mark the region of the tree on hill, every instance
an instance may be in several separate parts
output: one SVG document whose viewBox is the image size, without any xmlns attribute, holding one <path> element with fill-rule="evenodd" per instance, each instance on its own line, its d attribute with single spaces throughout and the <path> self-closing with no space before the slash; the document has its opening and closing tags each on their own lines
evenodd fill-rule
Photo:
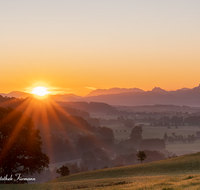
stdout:
<svg viewBox="0 0 200 190">
<path fill-rule="evenodd" d="M 133 147 L 134 148 L 139 149 L 140 144 L 142 140 L 142 133 L 143 131 L 141 126 L 135 126 L 132 130 L 130 136 L 130 141 Z"/>
<path fill-rule="evenodd" d="M 40 135 L 39 136 L 40 131 L 35 129 L 34 124 L 31 118 L 24 115 L 20 112 L 13 109 L 14 108 L 0 108 L 0 176 L 4 176 L 6 175 L 10 176 L 19 173 L 24 176 L 38 172 L 38 173 L 42 172 L 44 168 L 48 167 L 49 162 L 49 158 L 46 154 L 42 153 L 42 143 Z"/>
<path fill-rule="evenodd" d="M 147 157 L 144 151 L 137 151 L 139 152 L 135 155 L 137 156 L 139 161 L 141 161 L 142 164 L 142 160 L 143 162 L 146 158 Z"/>
<path fill-rule="evenodd" d="M 167 133 L 165 133 L 163 137 L 164 141 L 167 141 L 168 137 Z"/>
<path fill-rule="evenodd" d="M 57 169 L 56 173 L 60 174 L 60 176 L 65 176 L 69 175 L 70 171 L 68 167 L 64 165 L 60 168 L 58 169 Z"/>
<path fill-rule="evenodd" d="M 113 130 L 107 127 L 103 126 L 104 127 L 98 127 L 97 129 L 97 133 L 101 135 L 103 138 L 107 138 L 114 139 L 114 137 Z"/>
</svg>

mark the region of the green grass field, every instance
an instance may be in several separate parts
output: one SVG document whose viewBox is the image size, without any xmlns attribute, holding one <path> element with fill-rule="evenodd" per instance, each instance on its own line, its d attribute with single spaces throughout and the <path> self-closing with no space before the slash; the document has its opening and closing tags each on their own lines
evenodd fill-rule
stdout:
<svg viewBox="0 0 200 190">
<path fill-rule="evenodd" d="M 175 190 L 182 189 L 195 190 L 200 189 L 200 153 L 193 154 L 177 157 L 155 162 L 122 167 L 111 168 L 98 170 L 76 174 L 58 178 L 44 184 L 13 185 L 0 185 L 0 189 L 11 190 L 34 190 L 38 189 L 51 190 L 83 189 L 109 189 L 107 190 L 116 189 L 135 189 L 140 190 L 147 189 L 158 190 L 156 189 L 167 190 Z"/>
</svg>

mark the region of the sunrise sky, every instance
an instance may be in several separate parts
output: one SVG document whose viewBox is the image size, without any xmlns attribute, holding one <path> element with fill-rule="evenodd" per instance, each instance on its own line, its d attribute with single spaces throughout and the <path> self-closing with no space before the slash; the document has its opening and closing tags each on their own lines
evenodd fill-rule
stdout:
<svg viewBox="0 0 200 190">
<path fill-rule="evenodd" d="M 32 87 L 39 85 L 44 85 L 50 87 L 54 92 L 74 93 L 78 95 L 87 95 L 92 89 L 99 88 L 107 88 L 118 87 L 131 88 L 136 87 L 145 90 L 149 90 L 156 86 L 169 90 L 186 87 L 191 88 L 199 85 L 200 81 L 200 0 L 96 0 L 0 0 L 0 93 L 7 93 L 15 90 L 26 91 L 30 91 Z"/>
</svg>

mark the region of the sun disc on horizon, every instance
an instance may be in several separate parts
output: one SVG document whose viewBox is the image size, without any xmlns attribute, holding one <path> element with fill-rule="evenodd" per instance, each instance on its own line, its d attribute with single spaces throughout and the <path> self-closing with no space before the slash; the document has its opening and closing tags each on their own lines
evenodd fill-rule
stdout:
<svg viewBox="0 0 200 190">
<path fill-rule="evenodd" d="M 43 97 L 49 94 L 50 92 L 49 93 L 48 88 L 41 86 L 36 86 L 38 87 L 33 88 L 31 92 L 33 94 L 38 96 Z"/>
</svg>

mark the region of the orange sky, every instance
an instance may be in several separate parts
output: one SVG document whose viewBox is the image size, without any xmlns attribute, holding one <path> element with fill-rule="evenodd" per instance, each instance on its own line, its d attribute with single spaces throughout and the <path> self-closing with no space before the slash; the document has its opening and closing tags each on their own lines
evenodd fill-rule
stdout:
<svg viewBox="0 0 200 190">
<path fill-rule="evenodd" d="M 92 88 L 104 88 L 121 87 L 130 88 L 137 87 L 145 90 L 149 90 L 156 86 L 169 90 L 185 87 L 191 88 L 200 84 L 200 58 L 199 54 L 200 44 L 200 2 L 196 0 L 188 0 L 164 1 L 154 0 L 150 1 L 146 0 L 136 1 L 127 0 L 123 1 L 117 0 L 98 0 L 50 1 L 38 0 L 30 2 L 23 0 L 17 1 L 9 0 L 0 2 L 0 20 L 1 24 L 0 47 L 0 64 L 1 68 L 0 81 L 0 92 L 8 92 L 16 90 L 29 91 L 31 87 L 43 84 L 53 88 L 54 92 L 73 93 L 80 95 L 85 95 L 90 92 Z"/>
</svg>

